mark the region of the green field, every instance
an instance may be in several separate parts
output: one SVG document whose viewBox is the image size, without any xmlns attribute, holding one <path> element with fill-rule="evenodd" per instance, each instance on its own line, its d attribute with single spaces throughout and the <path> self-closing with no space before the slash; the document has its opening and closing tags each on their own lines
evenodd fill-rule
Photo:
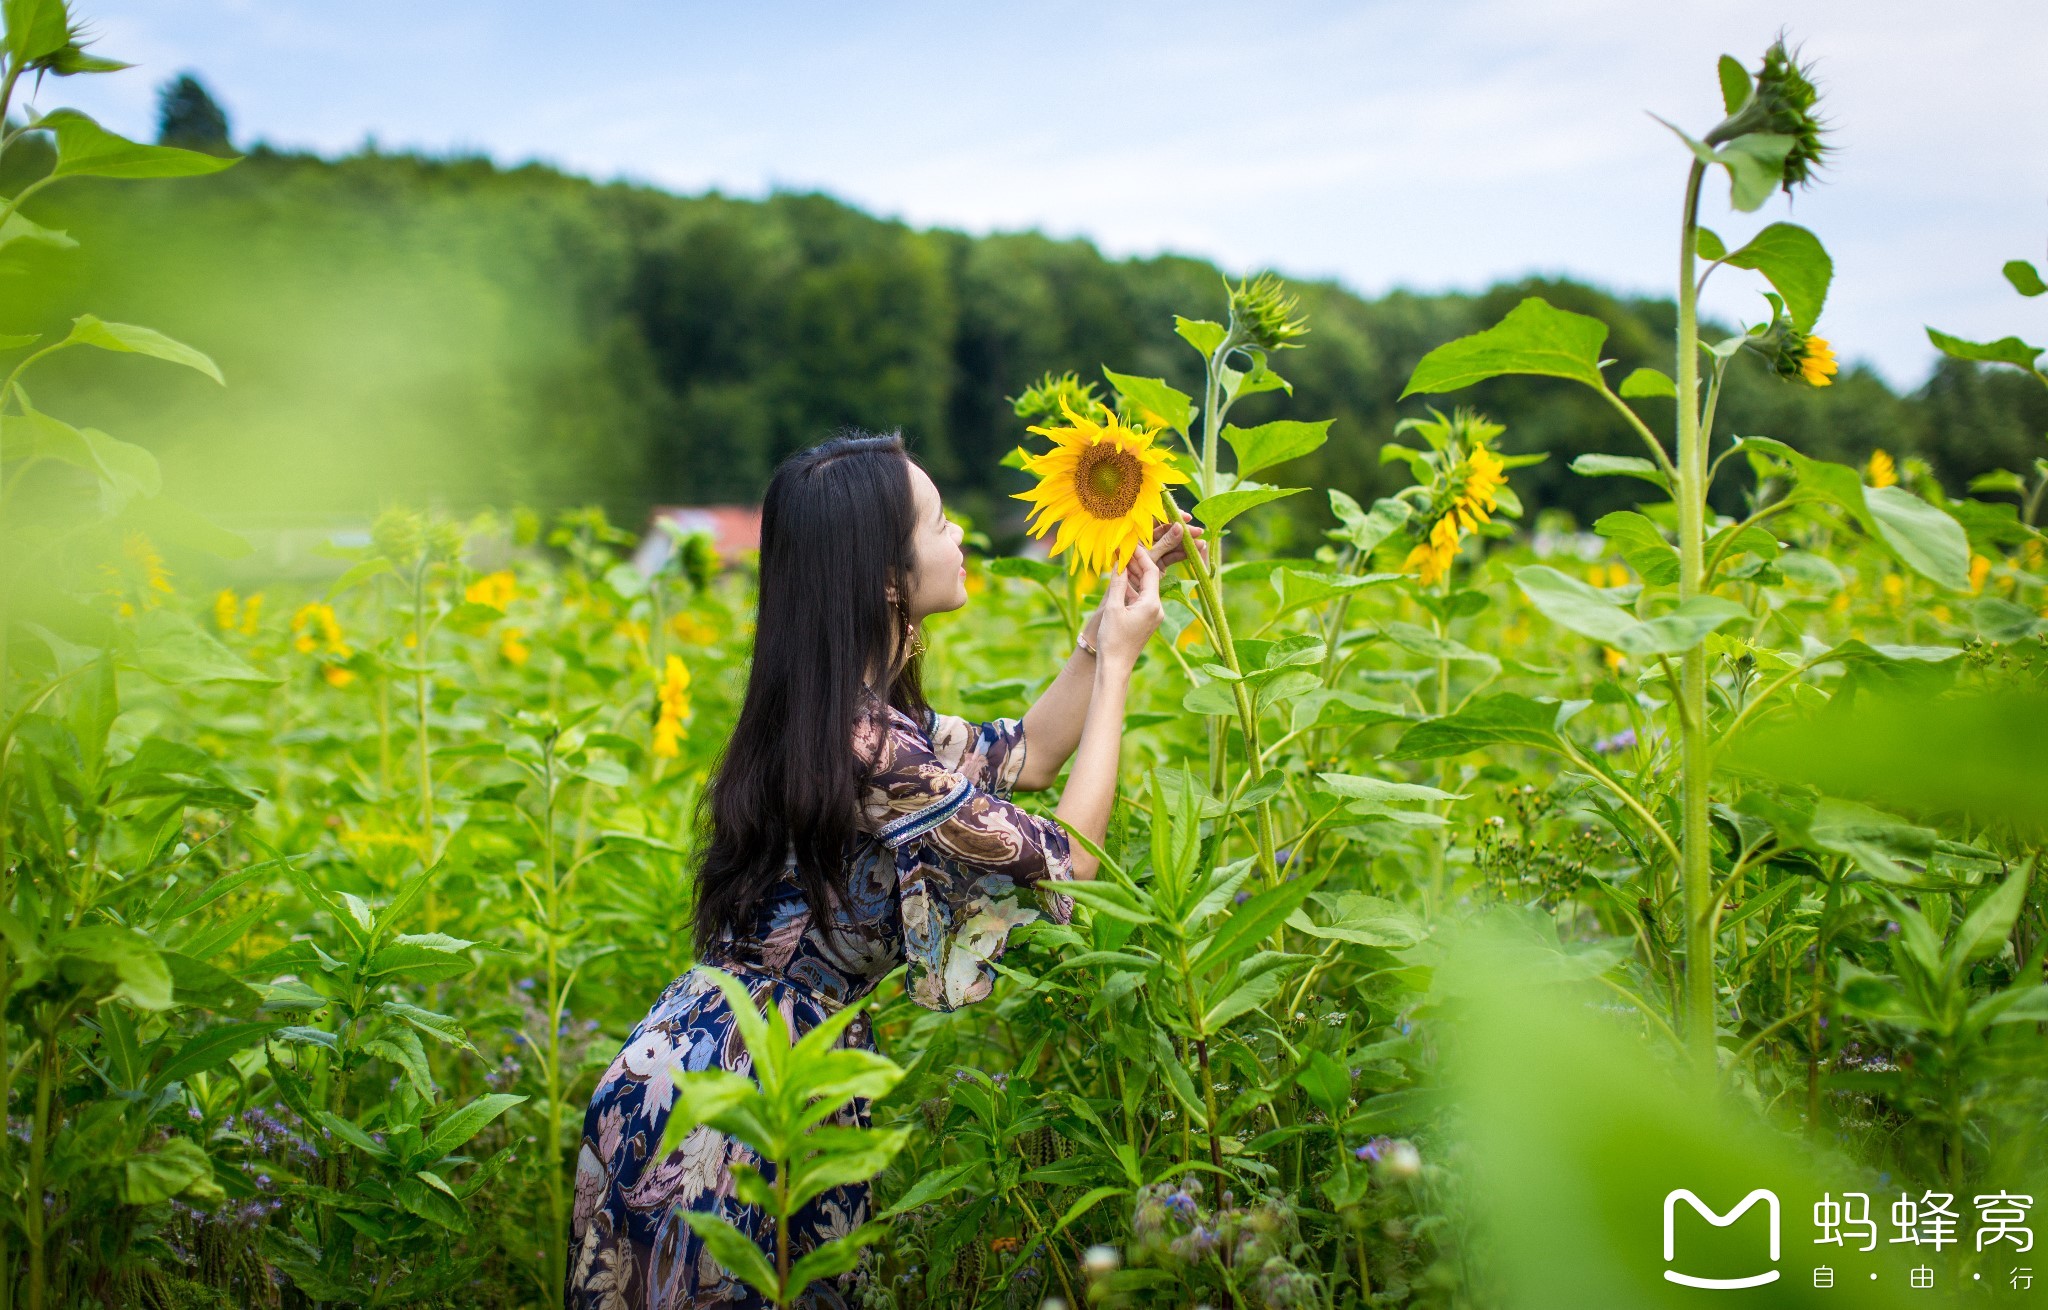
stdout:
<svg viewBox="0 0 2048 1310">
<path fill-rule="evenodd" d="M 726 469 L 742 496 L 778 454 L 841 421 L 916 427 L 971 531 L 970 607 L 932 622 L 925 683 L 935 706 L 979 720 L 1020 715 L 1071 647 L 1099 581 L 1015 552 L 1015 448 L 1060 411 L 1121 416 L 1176 452 L 1217 556 L 1168 579 L 1167 623 L 1139 667 L 1101 879 L 1076 886 L 1074 922 L 1020 928 L 988 1002 L 939 1015 L 884 984 L 871 1010 L 891 1067 L 876 1074 L 875 1229 L 842 1291 L 858 1307 L 1677 1305 L 1657 1226 L 1678 1187 L 1722 1210 L 1762 1187 L 1785 1205 L 1783 1277 L 1749 1295 L 1779 1305 L 1820 1298 L 1819 1265 L 1864 1307 L 1912 1299 L 2023 1301 L 2008 1271 L 2031 1257 L 1997 1217 L 2048 1180 L 2048 916 L 2039 882 L 2048 782 L 2040 349 L 1935 335 L 1950 383 L 1909 401 L 1832 365 L 1822 317 L 1833 268 L 1819 236 L 1778 217 L 1819 142 L 1805 78 L 1777 46 L 1754 71 L 1722 61 L 1726 121 L 1671 148 L 1692 170 L 1674 301 L 1645 307 L 1549 284 L 1444 305 L 1373 338 L 1403 307 L 1174 264 L 1113 266 L 1074 246 L 909 233 L 810 198 L 683 202 L 489 170 L 398 163 L 226 158 L 124 141 L 77 114 L 10 131 L 0 254 L 19 263 L 0 411 L 0 1258 L 0 1306 L 558 1305 L 584 1106 L 627 1031 L 689 962 L 696 804 L 745 687 L 754 565 L 692 541 L 652 578 L 629 565 L 639 513 L 659 405 L 725 405 L 686 433 L 751 432 Z M 159 187 L 193 212 L 364 184 L 380 170 L 421 175 L 405 204 L 446 204 L 451 244 L 534 215 L 517 188 L 781 239 L 837 224 L 898 251 L 964 316 L 980 311 L 944 259 L 1062 261 L 1146 295 L 1069 313 L 1068 326 L 956 394 L 932 388 L 954 338 L 934 330 L 879 361 L 826 351 L 839 383 L 786 389 L 770 370 L 674 381 L 608 302 L 569 313 L 489 259 L 405 253 L 469 291 L 425 300 L 476 386 L 447 421 L 408 407 L 437 360 L 316 362 L 383 287 L 330 264 L 279 282 L 306 312 L 256 326 L 153 260 L 185 247 L 203 271 L 225 229 L 145 233 Z M 375 486 L 322 482 L 354 464 L 437 509 L 382 509 L 367 541 L 279 570 L 210 518 L 366 513 Z M 8 3 L 7 77 L 91 72 L 56 0 Z M 266 473 L 207 492 L 293 416 L 310 468 L 265 503 Z M 1753 327 L 1701 325 L 1692 298 L 1709 269 L 1768 293 Z M 1754 1273 L 1753 1231 L 1688 1232 L 1694 1273 Z M 394 423 L 361 448 L 327 403 L 351 390 L 361 368 Z M 2002 446 L 1927 427 L 1931 405 L 1991 395 Z M 1884 1237 L 1873 1251 L 1825 1243 L 1824 1210 L 1858 1194 Z M 214 359 L 213 329 L 250 364 L 262 396 L 241 412 Z M 2011 261 L 2015 331 L 2038 333 L 2039 271 Z M 64 211 L 71 177 L 122 178 L 120 199 Z M 462 316 L 497 297 L 501 338 L 463 352 Z M 407 436 L 489 427 L 469 446 Z"/>
</svg>

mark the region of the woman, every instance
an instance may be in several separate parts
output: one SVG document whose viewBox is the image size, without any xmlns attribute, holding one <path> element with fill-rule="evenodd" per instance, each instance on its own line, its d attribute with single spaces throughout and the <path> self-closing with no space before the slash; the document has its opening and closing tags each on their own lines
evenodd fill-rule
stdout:
<svg viewBox="0 0 2048 1310">
<path fill-rule="evenodd" d="M 975 724 L 929 710 L 919 687 L 920 622 L 967 604 L 961 530 L 946 520 L 937 488 L 894 436 L 839 437 L 784 461 L 764 496 L 758 618 L 749 684 L 730 744 L 704 796 L 708 830 L 698 884 L 695 930 L 698 959 L 738 976 L 758 1004 L 775 1003 L 798 1036 L 905 964 L 911 999 L 939 1011 L 985 999 L 1009 930 L 1038 916 L 1031 903 L 1065 923 L 1072 904 L 1046 885 L 1095 876 L 1096 862 L 1056 824 L 1012 806 L 1011 790 L 1048 788 L 1073 758 L 1057 816 L 1100 843 L 1114 798 L 1127 683 L 1140 652 L 1161 621 L 1159 569 L 1183 558 L 1190 526 L 1172 525 L 1111 579 L 1073 654 L 1023 718 Z M 757 1162 L 748 1149 L 701 1125 L 667 1159 L 653 1160 L 673 1098 L 672 1068 L 752 1070 L 723 996 L 696 967 L 665 990 L 595 1089 L 579 1153 L 566 1301 L 571 1310 L 662 1310 L 702 1304 L 759 1304 L 759 1296 L 715 1262 L 678 1212 L 715 1211 L 772 1250 L 772 1221 L 734 1198 L 731 1165 Z M 791 1221 L 793 1258 L 866 1221 L 866 1186 L 827 1191 Z M 844 1043 L 874 1049 L 865 1015 L 848 1030 Z M 806 1296 L 837 1307 L 834 1286 L 818 1282 Z M 865 1103 L 855 1102 L 840 1122 L 865 1122 Z"/>
</svg>

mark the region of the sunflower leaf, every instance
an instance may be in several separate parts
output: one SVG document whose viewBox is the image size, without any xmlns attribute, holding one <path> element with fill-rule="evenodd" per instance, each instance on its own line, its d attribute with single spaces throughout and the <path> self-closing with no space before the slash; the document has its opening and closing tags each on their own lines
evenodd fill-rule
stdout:
<svg viewBox="0 0 2048 1310">
<path fill-rule="evenodd" d="M 1193 508 L 1194 515 L 1211 531 L 1219 531 L 1230 521 L 1247 510 L 1301 492 L 1307 488 L 1284 488 L 1251 483 L 1239 483 L 1235 489 L 1211 496 L 1197 503 Z"/>
</svg>

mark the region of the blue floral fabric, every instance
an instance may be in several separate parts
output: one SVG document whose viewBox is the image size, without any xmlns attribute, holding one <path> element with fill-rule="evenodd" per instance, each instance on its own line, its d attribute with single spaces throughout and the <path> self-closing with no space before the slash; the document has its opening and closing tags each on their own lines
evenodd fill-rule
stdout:
<svg viewBox="0 0 2048 1310">
<path fill-rule="evenodd" d="M 865 771 L 858 839 L 846 851 L 830 923 L 813 922 L 792 861 L 758 908 L 752 932 L 726 938 L 705 961 L 739 977 L 758 1005 L 777 1005 L 792 1036 L 799 1036 L 906 964 L 905 990 L 918 1005 L 946 1011 L 987 997 L 1010 929 L 1039 917 L 1021 898 L 1034 885 L 1072 878 L 1069 838 L 1054 822 L 1029 814 L 1006 800 L 1026 758 L 1022 722 L 1010 718 L 982 724 L 928 712 L 921 721 L 871 699 L 856 728 L 854 746 Z M 734 1197 L 732 1164 L 761 1165 L 750 1149 L 701 1124 L 666 1158 L 654 1159 L 674 1100 L 674 1073 L 718 1068 L 751 1075 L 751 1063 L 725 1000 L 703 968 L 694 968 L 666 989 L 599 1081 L 587 1113 L 578 1159 L 565 1306 L 570 1310 L 669 1310 L 700 1305 L 759 1307 L 760 1295 L 721 1267 L 679 1215 L 683 1210 L 716 1213 L 749 1234 L 773 1259 L 773 1219 Z M 791 1220 L 791 1259 L 857 1227 L 869 1216 L 865 1184 L 827 1191 Z M 804 1298 L 824 1310 L 844 1310 L 838 1287 L 821 1281 Z M 872 1029 L 863 1015 L 846 1032 L 841 1045 L 874 1050 Z M 1060 923 L 1071 917 L 1071 900 L 1047 889 L 1042 910 Z M 867 1103 L 855 1100 L 831 1122 L 866 1126 Z"/>
</svg>

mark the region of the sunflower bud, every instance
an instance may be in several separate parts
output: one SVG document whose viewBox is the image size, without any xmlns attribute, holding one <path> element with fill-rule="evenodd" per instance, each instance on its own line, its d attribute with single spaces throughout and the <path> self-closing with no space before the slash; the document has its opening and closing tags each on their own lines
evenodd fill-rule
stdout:
<svg viewBox="0 0 2048 1310">
<path fill-rule="evenodd" d="M 1781 38 L 1768 49 L 1754 77 L 1749 98 L 1703 138 L 1707 145 L 1721 145 L 1745 135 L 1764 133 L 1788 137 L 1793 142 L 1783 164 L 1782 187 L 1788 194 L 1797 186 L 1805 185 L 1829 148 L 1822 140 L 1824 128 L 1814 111 L 1820 95 L 1810 76 L 1811 66 L 1801 66 Z"/>
<path fill-rule="evenodd" d="M 1839 369 L 1828 339 L 1799 331 L 1788 319 L 1780 318 L 1767 330 L 1752 333 L 1745 342 L 1745 346 L 1766 358 L 1775 372 L 1787 381 L 1802 380 L 1809 385 L 1819 387 L 1830 386 Z"/>
<path fill-rule="evenodd" d="M 1295 346 L 1298 338 L 1307 332 L 1305 318 L 1297 316 L 1299 297 L 1286 291 L 1284 283 L 1269 272 L 1230 288 L 1230 334 L 1232 338 L 1260 349 L 1271 351 Z"/>
<path fill-rule="evenodd" d="M 1097 422 L 1108 416 L 1108 409 L 1097 393 L 1095 383 L 1082 383 L 1072 370 L 1058 376 L 1048 371 L 1040 380 L 1011 400 L 1013 411 L 1028 422 L 1042 422 L 1060 417 L 1066 408 Z"/>
</svg>

